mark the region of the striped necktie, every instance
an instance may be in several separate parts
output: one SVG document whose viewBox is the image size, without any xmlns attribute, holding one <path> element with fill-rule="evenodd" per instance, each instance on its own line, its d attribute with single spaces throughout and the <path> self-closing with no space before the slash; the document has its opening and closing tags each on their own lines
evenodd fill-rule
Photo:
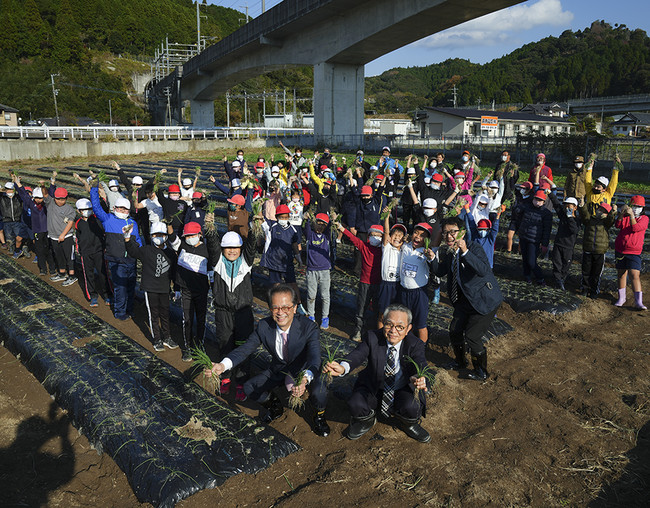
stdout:
<svg viewBox="0 0 650 508">
<path fill-rule="evenodd" d="M 456 303 L 458 299 L 458 269 L 459 257 L 457 252 L 453 257 L 452 262 L 452 277 L 450 291 L 450 298 L 452 303 Z"/>
<path fill-rule="evenodd" d="M 385 371 L 385 382 L 383 395 L 381 405 L 381 412 L 383 416 L 388 417 L 390 416 L 391 410 L 394 400 L 394 395 L 395 381 L 397 366 L 397 355 L 395 346 L 391 346 L 389 349 L 389 353 L 386 364 Z"/>
</svg>

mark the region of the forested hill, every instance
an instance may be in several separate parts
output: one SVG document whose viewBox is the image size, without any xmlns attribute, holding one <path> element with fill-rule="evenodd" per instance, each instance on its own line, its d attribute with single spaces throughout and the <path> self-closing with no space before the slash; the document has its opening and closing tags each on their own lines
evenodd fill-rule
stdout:
<svg viewBox="0 0 650 508">
<path fill-rule="evenodd" d="M 19 109 L 24 117 L 29 118 L 29 111 L 36 117 L 54 116 L 50 74 L 56 74 L 60 114 L 72 117 L 88 116 L 108 122 L 108 99 L 112 104 L 113 122 L 124 125 L 132 124 L 136 116 L 143 121 L 143 111 L 125 94 L 127 81 L 106 69 L 105 60 L 111 60 L 111 68 L 119 67 L 122 63 L 111 55 L 153 56 L 155 49 L 168 35 L 170 42 L 191 43 L 196 42 L 196 5 L 190 0 L 0 0 L 0 18 L 2 22 L 0 33 L 0 102 Z M 242 14 L 235 10 L 213 5 L 200 5 L 202 35 L 221 39 L 239 27 Z M 126 62 L 137 72 L 137 67 L 131 62 Z M 142 65 L 141 69 L 147 70 L 149 65 Z M 118 94 L 106 90 L 124 92 Z"/>
<path fill-rule="evenodd" d="M 597 21 L 583 31 L 574 32 L 567 30 L 558 37 L 548 37 L 540 41 L 528 44 L 503 57 L 482 65 L 473 64 L 466 60 L 454 59 L 424 67 L 396 68 L 366 79 L 366 98 L 373 100 L 379 112 L 407 111 L 424 106 L 450 106 L 453 85 L 457 85 L 458 105 L 475 105 L 479 99 L 482 104 L 492 103 L 560 101 L 572 98 L 644 93 L 650 92 L 650 39 L 642 29 L 631 30 L 623 25 L 613 27 L 602 21 Z"/>
</svg>

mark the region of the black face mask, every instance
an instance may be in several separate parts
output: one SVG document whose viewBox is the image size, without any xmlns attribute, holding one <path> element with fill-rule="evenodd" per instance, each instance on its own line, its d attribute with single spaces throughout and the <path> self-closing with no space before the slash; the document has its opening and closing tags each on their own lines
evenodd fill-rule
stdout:
<svg viewBox="0 0 650 508">
<path fill-rule="evenodd" d="M 323 187 L 323 190 L 322 191 L 323 195 L 328 195 L 330 192 L 330 187 Z"/>
<path fill-rule="evenodd" d="M 372 200 L 373 199 L 369 197 L 367 198 L 362 198 L 362 202 L 365 204 L 367 204 L 371 202 Z"/>
<path fill-rule="evenodd" d="M 603 190 L 599 189 L 593 188 L 595 189 L 592 189 L 593 194 L 599 194 L 603 192 L 601 191 Z"/>
</svg>

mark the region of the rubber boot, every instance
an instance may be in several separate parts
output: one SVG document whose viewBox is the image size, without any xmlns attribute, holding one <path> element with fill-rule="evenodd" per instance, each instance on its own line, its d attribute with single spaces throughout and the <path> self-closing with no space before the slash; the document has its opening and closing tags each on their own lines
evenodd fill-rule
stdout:
<svg viewBox="0 0 650 508">
<path fill-rule="evenodd" d="M 374 426 L 376 422 L 376 418 L 375 411 L 371 410 L 370 414 L 366 416 L 362 417 L 352 417 L 351 420 L 350 425 L 347 430 L 347 435 L 348 439 L 353 440 L 357 440 L 365 434 Z"/>
<path fill-rule="evenodd" d="M 419 424 L 420 418 L 406 418 L 399 415 L 395 415 L 397 419 L 399 428 L 408 436 L 417 441 L 422 443 L 426 443 L 430 441 L 431 437 L 429 433 Z"/>
<path fill-rule="evenodd" d="M 261 420 L 263 424 L 268 424 L 280 417 L 283 413 L 284 409 L 281 402 L 275 394 L 271 392 L 267 401 L 261 404 L 267 411 L 261 416 Z"/>
<path fill-rule="evenodd" d="M 463 369 L 467 367 L 467 361 L 465 355 L 465 349 L 464 345 L 454 345 L 453 349 L 455 357 L 455 360 L 444 366 L 449 370 L 459 370 Z"/>
<path fill-rule="evenodd" d="M 643 305 L 642 299 L 643 295 L 643 292 L 639 291 L 640 292 L 634 292 L 635 304 L 635 308 L 639 310 L 647 310 L 647 307 Z"/>
<path fill-rule="evenodd" d="M 482 354 L 472 356 L 472 362 L 474 369 L 468 373 L 468 378 L 474 380 L 481 381 L 485 381 L 489 376 L 487 369 L 487 352 L 480 353 Z"/>
<path fill-rule="evenodd" d="M 313 429 L 314 433 L 322 437 L 327 437 L 330 433 L 330 428 L 326 420 L 325 415 L 325 409 L 321 409 L 323 410 L 318 410 L 314 416 L 313 425 Z"/>
<path fill-rule="evenodd" d="M 618 300 L 613 304 L 616 305 L 614 306 L 621 307 L 625 304 L 626 300 L 626 288 L 621 288 L 623 289 L 618 289 Z"/>
</svg>

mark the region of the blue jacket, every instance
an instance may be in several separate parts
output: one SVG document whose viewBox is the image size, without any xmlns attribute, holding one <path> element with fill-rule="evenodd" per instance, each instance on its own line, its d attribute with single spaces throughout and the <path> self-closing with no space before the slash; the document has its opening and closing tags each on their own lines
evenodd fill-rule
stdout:
<svg viewBox="0 0 650 508">
<path fill-rule="evenodd" d="M 23 186 L 16 186 L 17 192 L 23 203 L 23 208 L 30 210 L 31 221 L 28 225 L 34 233 L 47 233 L 47 209 L 43 203 L 40 207 L 36 205 Z"/>
<path fill-rule="evenodd" d="M 356 209 L 356 213 L 354 217 L 354 223 L 349 225 L 354 225 L 358 232 L 367 233 L 372 225 L 379 224 L 380 222 L 380 216 L 382 196 L 381 192 L 375 192 L 373 197 L 367 205 L 360 198 L 359 203 Z"/>
<path fill-rule="evenodd" d="M 485 237 L 480 237 L 477 225 L 472 214 L 467 212 L 464 217 L 468 232 L 469 232 L 468 239 L 475 242 L 481 246 L 485 252 L 491 268 L 493 268 L 493 260 L 496 240 L 499 230 L 499 219 L 495 217 L 492 222 L 492 226 Z"/>
<path fill-rule="evenodd" d="M 286 228 L 281 227 L 276 221 L 268 221 L 264 226 L 266 237 L 264 252 L 262 256 L 260 264 L 268 269 L 281 272 L 286 272 L 293 263 L 293 244 L 300 241 L 296 229 L 290 225 Z"/>
<path fill-rule="evenodd" d="M 333 250 L 333 245 L 336 245 L 331 240 L 331 229 L 329 223 L 322 234 L 318 235 L 312 228 L 311 221 L 307 220 L 303 232 L 306 241 L 307 261 L 307 270 L 316 271 L 330 270 L 332 268 L 334 255 Z"/>
<path fill-rule="evenodd" d="M 520 203 L 513 211 L 513 215 L 509 230 L 517 231 L 522 239 L 544 246 L 548 246 L 552 227 L 552 212 L 543 206 L 538 208 L 533 205 L 531 201 Z"/>
<path fill-rule="evenodd" d="M 106 259 L 110 261 L 119 262 L 129 264 L 135 264 L 136 260 L 128 256 L 124 239 L 122 228 L 129 224 L 133 225 L 132 236 L 141 247 L 143 244 L 138 231 L 138 227 L 133 218 L 129 216 L 127 219 L 120 219 L 112 213 L 107 213 L 103 208 L 99 196 L 97 187 L 92 187 L 90 193 L 90 198 L 95 216 L 99 219 L 103 226 L 105 231 L 106 247 Z"/>
</svg>

